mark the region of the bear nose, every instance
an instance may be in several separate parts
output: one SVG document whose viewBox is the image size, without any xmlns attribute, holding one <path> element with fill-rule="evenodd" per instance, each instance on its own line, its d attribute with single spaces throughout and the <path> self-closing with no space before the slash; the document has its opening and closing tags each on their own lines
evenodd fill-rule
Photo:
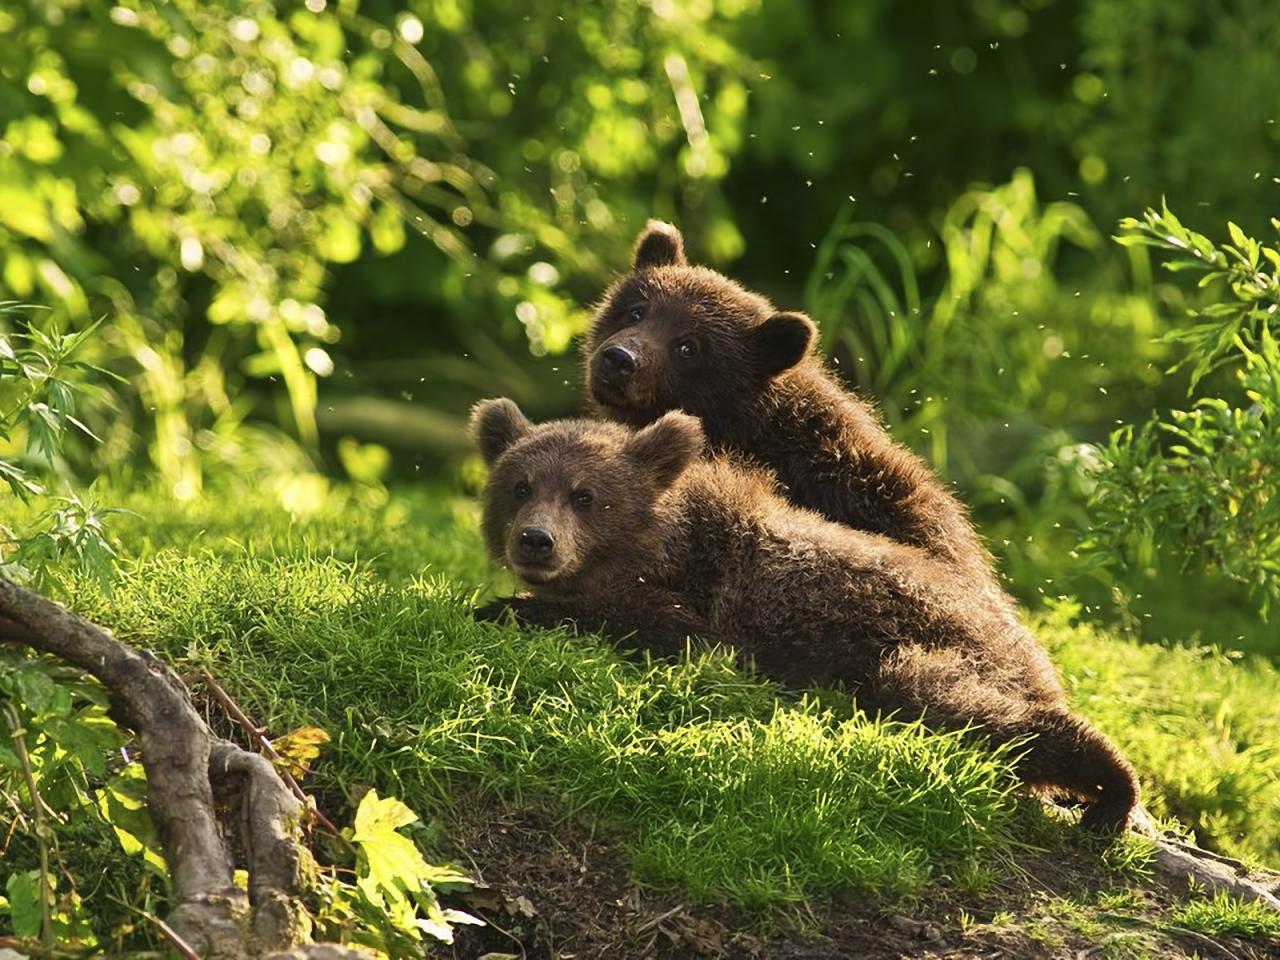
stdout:
<svg viewBox="0 0 1280 960">
<path fill-rule="evenodd" d="M 632 351 L 620 345 L 612 345 L 604 349 L 601 357 L 604 368 L 604 372 L 614 379 L 627 379 L 636 371 L 636 356 Z"/>
<path fill-rule="evenodd" d="M 530 526 L 522 529 L 519 536 L 518 545 L 518 553 L 520 558 L 526 560 L 545 560 L 551 556 L 554 546 L 554 535 L 544 527 Z"/>
</svg>

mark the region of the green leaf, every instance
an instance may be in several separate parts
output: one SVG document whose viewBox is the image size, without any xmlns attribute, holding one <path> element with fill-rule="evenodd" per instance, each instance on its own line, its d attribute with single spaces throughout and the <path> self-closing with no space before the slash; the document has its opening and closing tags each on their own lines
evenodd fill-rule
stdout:
<svg viewBox="0 0 1280 960">
<path fill-rule="evenodd" d="M 115 727 L 103 718 L 95 718 L 102 722 L 93 722 L 86 718 L 67 719 L 56 717 L 46 722 L 45 729 L 59 745 L 73 755 L 90 774 L 100 778 L 106 774 L 106 753 L 121 742 L 119 734 Z"/>
<path fill-rule="evenodd" d="M 395 253 L 403 247 L 406 237 L 403 218 L 398 209 L 390 204 L 382 204 L 371 219 L 368 228 L 373 246 L 379 253 L 386 254 Z"/>
<path fill-rule="evenodd" d="M 21 762 L 19 757 L 15 751 L 2 741 L 0 741 L 0 766 L 4 766 L 16 771 L 21 770 Z"/>
<path fill-rule="evenodd" d="M 1161 246 L 1161 244 L 1149 236 L 1134 233 L 1114 236 L 1113 240 L 1120 245 L 1129 247 L 1136 246 Z"/>
<path fill-rule="evenodd" d="M 328 217 L 324 232 L 317 240 L 317 249 L 321 256 L 330 261 L 337 263 L 350 263 L 358 258 L 361 248 L 360 225 L 340 211 L 332 211 Z"/>
<path fill-rule="evenodd" d="M 18 937 L 33 938 L 39 936 L 41 928 L 40 883 L 40 872 L 32 871 L 15 873 L 11 875 L 6 885 L 13 932 Z"/>
<path fill-rule="evenodd" d="M 6 460 L 0 459 L 0 478 L 6 481 L 13 493 L 25 501 L 29 496 L 41 494 L 44 489 L 40 484 L 29 478 L 23 470 Z"/>
<path fill-rule="evenodd" d="M 72 709 L 72 695 L 65 683 L 60 683 L 51 674 L 51 679 L 54 679 L 55 684 L 53 696 L 48 711 L 55 718 L 68 716 Z"/>
<path fill-rule="evenodd" d="M 18 698 L 35 714 L 45 713 L 53 704 L 56 693 L 56 686 L 53 680 L 42 670 L 37 661 L 16 671 L 14 678 Z"/>
<path fill-rule="evenodd" d="M 147 811 L 145 775 L 139 763 L 131 763 L 95 794 L 99 810 L 105 820 L 111 825 L 122 848 L 129 855 L 142 855 L 148 868 L 161 877 L 167 877 L 167 870 L 154 824 Z"/>
</svg>

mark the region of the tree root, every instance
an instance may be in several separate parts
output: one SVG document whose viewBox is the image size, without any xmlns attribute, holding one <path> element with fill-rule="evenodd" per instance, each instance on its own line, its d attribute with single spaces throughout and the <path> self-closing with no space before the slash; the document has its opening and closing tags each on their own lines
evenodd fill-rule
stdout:
<svg viewBox="0 0 1280 960">
<path fill-rule="evenodd" d="M 115 718 L 139 737 L 148 791 L 148 808 L 163 847 L 175 904 L 164 925 L 173 946 L 182 956 L 242 960 L 270 957 L 354 960 L 368 955 L 345 946 L 308 944 L 307 917 L 299 901 L 300 805 L 266 759 L 215 737 L 195 710 L 181 680 L 159 659 L 116 640 L 108 632 L 0 576 L 0 639 L 59 657 L 96 677 L 107 690 Z M 236 837 L 249 868 L 249 894 L 232 883 L 233 852 L 224 841 L 215 812 L 215 796 L 232 801 L 237 813 Z"/>
<path fill-rule="evenodd" d="M 1269 871 L 1253 872 L 1241 861 L 1205 850 L 1175 837 L 1161 833 L 1145 810 L 1139 807 L 1131 817 L 1131 829 L 1151 839 L 1154 847 L 1153 865 L 1157 872 L 1171 879 L 1193 885 L 1210 894 L 1223 892 L 1243 900 L 1258 903 L 1280 912 L 1280 875 Z"/>
</svg>

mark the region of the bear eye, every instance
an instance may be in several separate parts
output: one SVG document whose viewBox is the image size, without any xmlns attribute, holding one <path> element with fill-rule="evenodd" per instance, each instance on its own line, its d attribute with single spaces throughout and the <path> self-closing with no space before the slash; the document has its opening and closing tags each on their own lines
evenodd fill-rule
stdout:
<svg viewBox="0 0 1280 960">
<path fill-rule="evenodd" d="M 695 357 L 698 353 L 698 346 L 696 342 L 692 340 L 683 340 L 676 344 L 676 351 L 681 358 L 688 359 Z"/>
<path fill-rule="evenodd" d="M 579 509 L 586 509 L 593 503 L 594 497 L 591 491 L 585 489 L 574 491 L 571 495 L 571 500 L 574 506 Z"/>
<path fill-rule="evenodd" d="M 633 323 L 639 322 L 644 317 L 647 310 L 647 304 L 642 303 L 638 303 L 629 308 L 628 315 L 629 321 Z"/>
<path fill-rule="evenodd" d="M 531 485 L 526 481 L 523 480 L 516 483 L 514 489 L 514 495 L 519 500 L 527 499 L 531 494 Z"/>
</svg>

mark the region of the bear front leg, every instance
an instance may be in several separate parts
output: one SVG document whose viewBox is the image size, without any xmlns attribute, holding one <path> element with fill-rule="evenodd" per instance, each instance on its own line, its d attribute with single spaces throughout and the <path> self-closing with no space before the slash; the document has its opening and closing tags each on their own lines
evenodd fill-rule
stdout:
<svg viewBox="0 0 1280 960">
<path fill-rule="evenodd" d="M 688 640 L 692 637 L 713 642 L 717 639 L 707 622 L 686 612 L 682 606 L 666 601 L 657 601 L 640 607 L 618 607 L 606 611 L 592 612 L 593 622 L 588 629 L 599 634 L 620 647 L 642 649 L 659 656 L 677 656 L 685 651 Z"/>
<path fill-rule="evenodd" d="M 567 604 L 536 599 L 528 593 L 509 597 L 496 598 L 472 611 L 474 619 L 481 622 L 500 622 L 509 614 L 520 624 L 551 629 L 562 625 L 575 623 L 579 612 Z"/>
<path fill-rule="evenodd" d="M 672 655 L 683 651 L 688 638 L 692 636 L 713 640 L 709 625 L 699 618 L 686 612 L 683 607 L 666 599 L 654 598 L 652 603 L 636 604 L 619 604 L 605 608 L 567 602 L 542 600 L 527 594 L 493 600 L 474 611 L 475 620 L 492 622 L 500 621 L 510 613 L 521 624 L 551 629 L 562 626 L 571 626 L 581 633 L 597 633 L 614 643 L 639 647 L 661 655 Z"/>
</svg>

